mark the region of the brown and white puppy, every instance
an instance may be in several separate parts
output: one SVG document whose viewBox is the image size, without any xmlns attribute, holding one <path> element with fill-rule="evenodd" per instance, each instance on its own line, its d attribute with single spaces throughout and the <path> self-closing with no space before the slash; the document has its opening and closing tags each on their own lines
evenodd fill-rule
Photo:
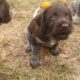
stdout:
<svg viewBox="0 0 80 80">
<path fill-rule="evenodd" d="M 64 40 L 68 38 L 69 35 L 72 31 L 72 19 L 70 11 L 66 5 L 62 3 L 54 3 L 53 5 L 45 10 L 33 19 L 29 25 L 27 31 L 27 35 L 29 43 L 27 45 L 27 51 L 31 51 L 30 50 L 32 51 L 31 64 L 32 68 L 35 68 L 39 66 L 40 64 L 40 60 L 39 51 L 41 46 L 43 46 L 48 47 L 51 52 L 53 55 L 57 55 L 59 54 L 58 43 L 60 40 Z"/>
<path fill-rule="evenodd" d="M 6 0 L 0 0 L 0 24 L 3 23 L 9 23 L 7 22 L 11 21 L 10 9 L 9 5 Z"/>
</svg>

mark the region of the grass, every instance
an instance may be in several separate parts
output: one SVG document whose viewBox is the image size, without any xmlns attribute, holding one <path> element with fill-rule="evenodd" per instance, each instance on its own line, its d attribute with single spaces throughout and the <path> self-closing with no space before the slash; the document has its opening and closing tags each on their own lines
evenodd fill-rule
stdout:
<svg viewBox="0 0 80 80">
<path fill-rule="evenodd" d="M 80 25 L 74 25 L 74 29 L 72 34 L 71 35 L 68 40 L 65 41 L 60 43 L 61 52 L 59 56 L 55 57 L 48 54 L 49 52 L 44 49 L 41 50 L 41 57 L 42 65 L 38 68 L 35 70 L 32 69 L 29 64 L 30 58 L 30 54 L 25 52 L 26 35 L 25 34 L 26 29 L 32 18 L 32 15 L 39 3 L 43 1 L 34 0 L 8 0 L 9 3 L 11 7 L 12 21 L 10 23 L 6 24 L 4 24 L 0 25 L 0 80 L 80 80 L 80 46 Z"/>
</svg>

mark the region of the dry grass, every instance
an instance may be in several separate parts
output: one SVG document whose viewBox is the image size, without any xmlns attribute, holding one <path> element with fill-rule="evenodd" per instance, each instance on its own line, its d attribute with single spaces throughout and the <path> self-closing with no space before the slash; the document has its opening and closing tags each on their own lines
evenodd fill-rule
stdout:
<svg viewBox="0 0 80 80">
<path fill-rule="evenodd" d="M 42 49 L 41 54 L 42 65 L 38 68 L 36 70 L 32 70 L 30 66 L 29 67 L 30 54 L 25 52 L 25 51 L 24 47 L 26 42 L 25 37 L 25 33 L 26 29 L 32 18 L 32 15 L 34 11 L 37 6 L 41 1 L 35 0 L 8 0 L 9 4 L 10 2 L 12 17 L 12 21 L 6 25 L 5 24 L 1 25 L 0 26 L 0 80 L 80 80 L 80 47 L 80 25 L 74 25 L 74 29 L 73 33 L 68 40 L 67 40 L 60 44 L 61 50 L 61 54 L 57 57 L 52 56 L 49 54 L 45 54 L 48 53 L 46 50 Z M 43 54 L 44 52 L 44 56 Z"/>
</svg>

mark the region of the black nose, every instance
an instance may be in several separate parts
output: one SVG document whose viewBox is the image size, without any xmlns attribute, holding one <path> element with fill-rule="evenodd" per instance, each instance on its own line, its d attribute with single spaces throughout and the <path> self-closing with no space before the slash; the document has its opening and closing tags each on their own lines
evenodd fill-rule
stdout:
<svg viewBox="0 0 80 80">
<path fill-rule="evenodd" d="M 69 26 L 69 24 L 65 23 L 63 24 L 62 25 L 62 29 L 67 29 Z"/>
</svg>

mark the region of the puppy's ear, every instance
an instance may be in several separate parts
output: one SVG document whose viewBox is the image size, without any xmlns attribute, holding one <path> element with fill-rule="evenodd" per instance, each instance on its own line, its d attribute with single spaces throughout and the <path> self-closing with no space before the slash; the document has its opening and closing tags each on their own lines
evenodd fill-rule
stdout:
<svg viewBox="0 0 80 80">
<path fill-rule="evenodd" d="M 45 16 L 44 11 L 36 17 L 36 21 L 39 27 L 42 27 L 44 23 L 44 18 Z"/>
<path fill-rule="evenodd" d="M 48 9 L 47 9 L 45 10 L 40 14 L 38 15 L 36 21 L 38 25 L 41 29 L 42 36 L 45 32 L 46 26 L 46 24 L 45 26 L 47 19 L 46 21 L 47 17 L 47 14 L 46 16 Z"/>
</svg>

